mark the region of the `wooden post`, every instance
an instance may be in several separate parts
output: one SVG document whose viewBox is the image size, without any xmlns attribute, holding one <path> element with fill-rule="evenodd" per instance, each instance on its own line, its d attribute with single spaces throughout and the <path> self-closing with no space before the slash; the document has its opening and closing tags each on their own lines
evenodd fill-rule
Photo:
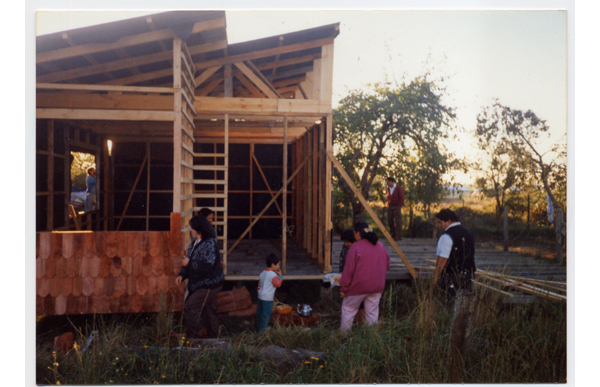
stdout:
<svg viewBox="0 0 600 387">
<path fill-rule="evenodd" d="M 146 142 L 146 153 L 148 158 L 147 165 L 147 175 L 146 198 L 146 231 L 149 231 L 150 207 L 150 179 L 151 175 L 150 171 L 151 165 L 151 149 L 150 142 Z"/>
<path fill-rule="evenodd" d="M 453 310 L 453 314 L 450 343 L 448 356 L 450 360 L 448 363 L 448 369 L 451 383 L 457 384 L 462 382 L 468 349 L 468 342 L 472 329 L 472 323 L 474 312 L 476 299 L 473 293 L 462 289 L 458 291 Z"/>
<path fill-rule="evenodd" d="M 232 71 L 231 64 L 225 64 L 224 67 L 224 97 L 233 97 L 232 83 Z"/>
<path fill-rule="evenodd" d="M 331 260 L 332 252 L 332 231 L 333 227 L 332 218 L 332 166 L 331 161 L 325 155 L 330 152 L 333 153 L 332 124 L 332 114 L 329 114 L 326 118 L 326 129 L 325 150 L 326 154 L 324 155 L 325 168 L 324 185 L 325 201 L 324 199 L 325 211 L 324 217 L 325 225 L 325 237 L 324 272 L 328 273 L 332 271 L 332 264 Z"/>
<path fill-rule="evenodd" d="M 287 239 L 287 195 L 288 175 L 288 138 L 287 134 L 288 128 L 288 118 L 286 115 L 284 119 L 283 140 L 283 173 L 282 180 L 283 184 L 282 203 L 282 273 L 286 275 Z"/>
<path fill-rule="evenodd" d="M 563 252 L 564 246 L 565 226 L 564 211 L 559 207 L 556 212 L 555 226 L 556 232 L 556 257 L 557 261 L 560 265 L 564 265 L 564 257 Z"/>
<path fill-rule="evenodd" d="M 104 215 L 103 230 L 108 232 L 108 218 L 109 214 L 108 209 L 109 194 L 110 186 L 109 188 L 110 170 L 111 166 L 110 157 L 108 153 L 108 144 L 106 139 L 103 139 L 103 150 L 104 164 L 103 168 L 104 174 L 104 188 L 105 192 L 103 200 L 103 211 Z"/>
<path fill-rule="evenodd" d="M 182 42 L 179 38 L 173 39 L 173 86 L 176 90 L 174 93 L 174 139 L 173 144 L 174 148 L 173 169 L 173 213 L 181 213 L 181 183 L 182 161 L 182 103 L 181 80 L 181 52 Z"/>
<path fill-rule="evenodd" d="M 47 200 L 47 223 L 46 227 L 48 231 L 52 231 L 54 222 L 53 220 L 54 210 L 54 120 L 48 120 L 47 131 L 47 145 L 48 149 L 47 164 L 47 189 L 48 193 Z"/>
<path fill-rule="evenodd" d="M 249 160 L 250 169 L 249 167 L 250 184 L 249 201 L 249 213 L 250 217 L 249 221 L 252 222 L 253 210 L 253 166 L 254 162 L 253 162 L 255 151 L 255 144 L 251 142 L 249 151 L 250 155 Z M 249 239 L 252 240 L 252 229 L 249 232 Z M 260 165 L 258 168 L 260 169 Z"/>
<path fill-rule="evenodd" d="M 508 251 L 509 238 L 508 231 L 508 206 L 504 206 L 503 212 L 504 236 L 504 246 L 503 251 Z"/>
</svg>

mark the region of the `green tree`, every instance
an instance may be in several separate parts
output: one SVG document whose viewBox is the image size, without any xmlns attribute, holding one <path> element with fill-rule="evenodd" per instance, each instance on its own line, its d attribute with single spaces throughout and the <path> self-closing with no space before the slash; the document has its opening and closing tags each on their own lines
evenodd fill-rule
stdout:
<svg viewBox="0 0 600 387">
<path fill-rule="evenodd" d="M 73 157 L 71 165 L 71 183 L 73 187 L 80 188 L 85 188 L 86 186 L 87 169 L 95 165 L 95 156 L 91 154 L 87 153 L 79 152 L 70 152 Z"/>
<path fill-rule="evenodd" d="M 553 189 L 563 190 L 566 185 L 566 144 L 560 142 L 556 144 L 547 152 L 543 154 L 538 151 L 539 146 L 538 141 L 543 134 L 549 135 L 549 126 L 529 109 L 525 112 L 505 106 L 496 101 L 492 106 L 486 108 L 479 114 L 476 132 L 480 143 L 487 144 L 503 144 L 506 154 L 510 157 L 513 166 L 517 165 L 521 173 L 528 173 L 535 177 L 550 198 L 554 207 L 565 210 L 564 202 L 558 203 Z M 546 154 L 555 157 L 548 162 L 543 159 Z"/>
<path fill-rule="evenodd" d="M 441 189 L 440 178 L 447 170 L 449 157 L 441 143 L 448 138 L 448 129 L 455 118 L 454 111 L 441 101 L 445 90 L 424 76 L 392 88 L 389 83 L 369 85 L 368 90 L 353 90 L 341 101 L 339 106 L 334 112 L 333 121 L 336 156 L 365 198 L 382 199 L 383 181 L 386 175 L 395 176 L 399 175 L 415 177 L 419 174 L 414 170 L 417 166 L 436 173 L 423 174 L 424 178 L 411 190 L 410 184 L 406 189 L 413 200 L 418 201 L 417 195 L 421 195 L 426 188 L 432 190 L 427 200 L 434 199 Z M 346 192 L 348 201 L 351 205 L 354 221 L 364 218 L 364 208 L 335 170 L 341 188 Z M 372 191 L 377 186 L 381 187 L 372 196 Z M 428 181 L 429 176 L 437 182 Z"/>
</svg>

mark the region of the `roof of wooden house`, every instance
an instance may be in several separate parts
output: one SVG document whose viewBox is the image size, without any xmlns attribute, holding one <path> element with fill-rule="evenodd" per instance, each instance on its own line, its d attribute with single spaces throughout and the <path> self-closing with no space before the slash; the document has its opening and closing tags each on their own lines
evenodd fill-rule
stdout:
<svg viewBox="0 0 600 387">
<path fill-rule="evenodd" d="M 36 37 L 36 66 L 38 89 L 38 107 L 79 109 L 77 98 L 63 98 L 64 102 L 54 97 L 60 84 L 81 85 L 143 87 L 173 87 L 173 41 L 178 37 L 184 42 L 193 64 L 195 105 L 206 106 L 206 111 L 199 110 L 193 121 L 199 120 L 195 134 L 208 137 L 214 134 L 210 126 L 223 124 L 215 121 L 214 113 L 222 120 L 222 113 L 245 114 L 250 110 L 246 107 L 237 109 L 235 104 L 213 108 L 211 97 L 224 97 L 225 66 L 232 65 L 233 97 L 253 100 L 264 99 L 266 104 L 257 105 L 265 115 L 272 111 L 277 113 L 283 110 L 308 113 L 289 118 L 289 128 L 309 128 L 321 114 L 331 112 L 331 86 L 316 97 L 305 89 L 318 82 L 308 78 L 314 73 L 316 61 L 322 58 L 324 46 L 332 46 L 335 38 L 339 33 L 339 23 L 304 30 L 235 44 L 227 44 L 225 11 L 173 11 L 55 33 Z M 281 117 L 264 117 L 255 121 L 242 119 L 232 122 L 230 136 L 234 138 L 239 131 L 260 133 L 260 129 L 284 126 Z M 145 128 L 160 131 L 165 135 L 172 131 L 172 124 L 154 121 L 143 124 Z M 269 99 L 306 99 L 301 110 Z M 155 105 L 172 106 L 166 96 L 155 95 L 153 99 Z M 102 118 L 94 117 L 84 125 L 94 130 Z M 288 133 L 292 140 L 303 134 L 302 129 L 293 129 Z M 116 134 L 123 134 L 122 128 L 118 124 L 112 126 Z M 271 135 L 281 137 L 281 128 L 272 131 Z M 102 134 L 111 134 L 109 128 L 102 127 Z M 103 93 L 101 89 L 86 93 Z M 127 127 L 136 125 L 133 119 Z M 72 121 L 82 117 L 73 115 Z M 60 118 L 49 114 L 48 118 Z"/>
</svg>

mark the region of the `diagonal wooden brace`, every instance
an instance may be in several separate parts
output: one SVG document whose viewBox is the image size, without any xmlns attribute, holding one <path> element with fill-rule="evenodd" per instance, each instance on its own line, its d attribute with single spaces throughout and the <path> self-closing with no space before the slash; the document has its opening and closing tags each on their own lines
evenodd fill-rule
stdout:
<svg viewBox="0 0 600 387">
<path fill-rule="evenodd" d="M 348 175 L 339 161 L 338 161 L 330 150 L 326 153 L 340 173 L 340 174 L 372 218 L 375 223 L 389 242 L 406 266 L 413 278 L 417 278 L 417 275 L 414 269 L 404 254 L 400 249 L 391 236 L 381 221 L 357 188 L 354 184 L 352 180 Z"/>
<path fill-rule="evenodd" d="M 312 151 L 296 169 L 294 172 L 287 180 L 280 190 L 275 194 L 271 200 L 257 216 L 249 226 L 229 249 L 227 254 L 230 254 L 233 250 L 239 243 L 262 216 L 273 203 L 281 194 L 286 186 L 291 182 L 299 171 L 303 168 L 306 163 L 312 156 Z"/>
</svg>

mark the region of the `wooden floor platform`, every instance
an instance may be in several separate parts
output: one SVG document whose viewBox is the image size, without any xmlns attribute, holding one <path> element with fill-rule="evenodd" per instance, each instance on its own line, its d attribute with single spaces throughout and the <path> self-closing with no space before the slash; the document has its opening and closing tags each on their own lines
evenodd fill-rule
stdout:
<svg viewBox="0 0 600 387">
<path fill-rule="evenodd" d="M 515 276 L 533 278 L 542 280 L 566 282 L 566 267 L 558 265 L 554 261 L 545 259 L 538 259 L 511 252 L 486 247 L 476 246 L 476 264 L 478 269 L 492 271 Z M 281 241 L 257 240 L 245 240 L 240 242 L 234 251 L 228 257 L 226 280 L 256 280 L 265 267 L 265 259 L 268 254 L 273 253 L 281 256 Z M 400 248 L 416 271 L 418 276 L 426 278 L 431 275 L 431 271 L 424 268 L 433 265 L 426 260 L 436 260 L 436 239 L 406 238 L 398 242 Z M 288 241 L 287 263 L 285 276 L 287 280 L 322 279 L 323 274 L 313 261 L 295 244 Z M 392 267 L 388 274 L 388 279 L 410 279 L 410 275 L 403 262 L 393 249 L 388 241 L 382 240 L 390 255 L 392 262 Z M 333 242 L 332 261 L 333 272 L 338 272 L 339 257 L 343 244 L 336 236 Z"/>
</svg>

